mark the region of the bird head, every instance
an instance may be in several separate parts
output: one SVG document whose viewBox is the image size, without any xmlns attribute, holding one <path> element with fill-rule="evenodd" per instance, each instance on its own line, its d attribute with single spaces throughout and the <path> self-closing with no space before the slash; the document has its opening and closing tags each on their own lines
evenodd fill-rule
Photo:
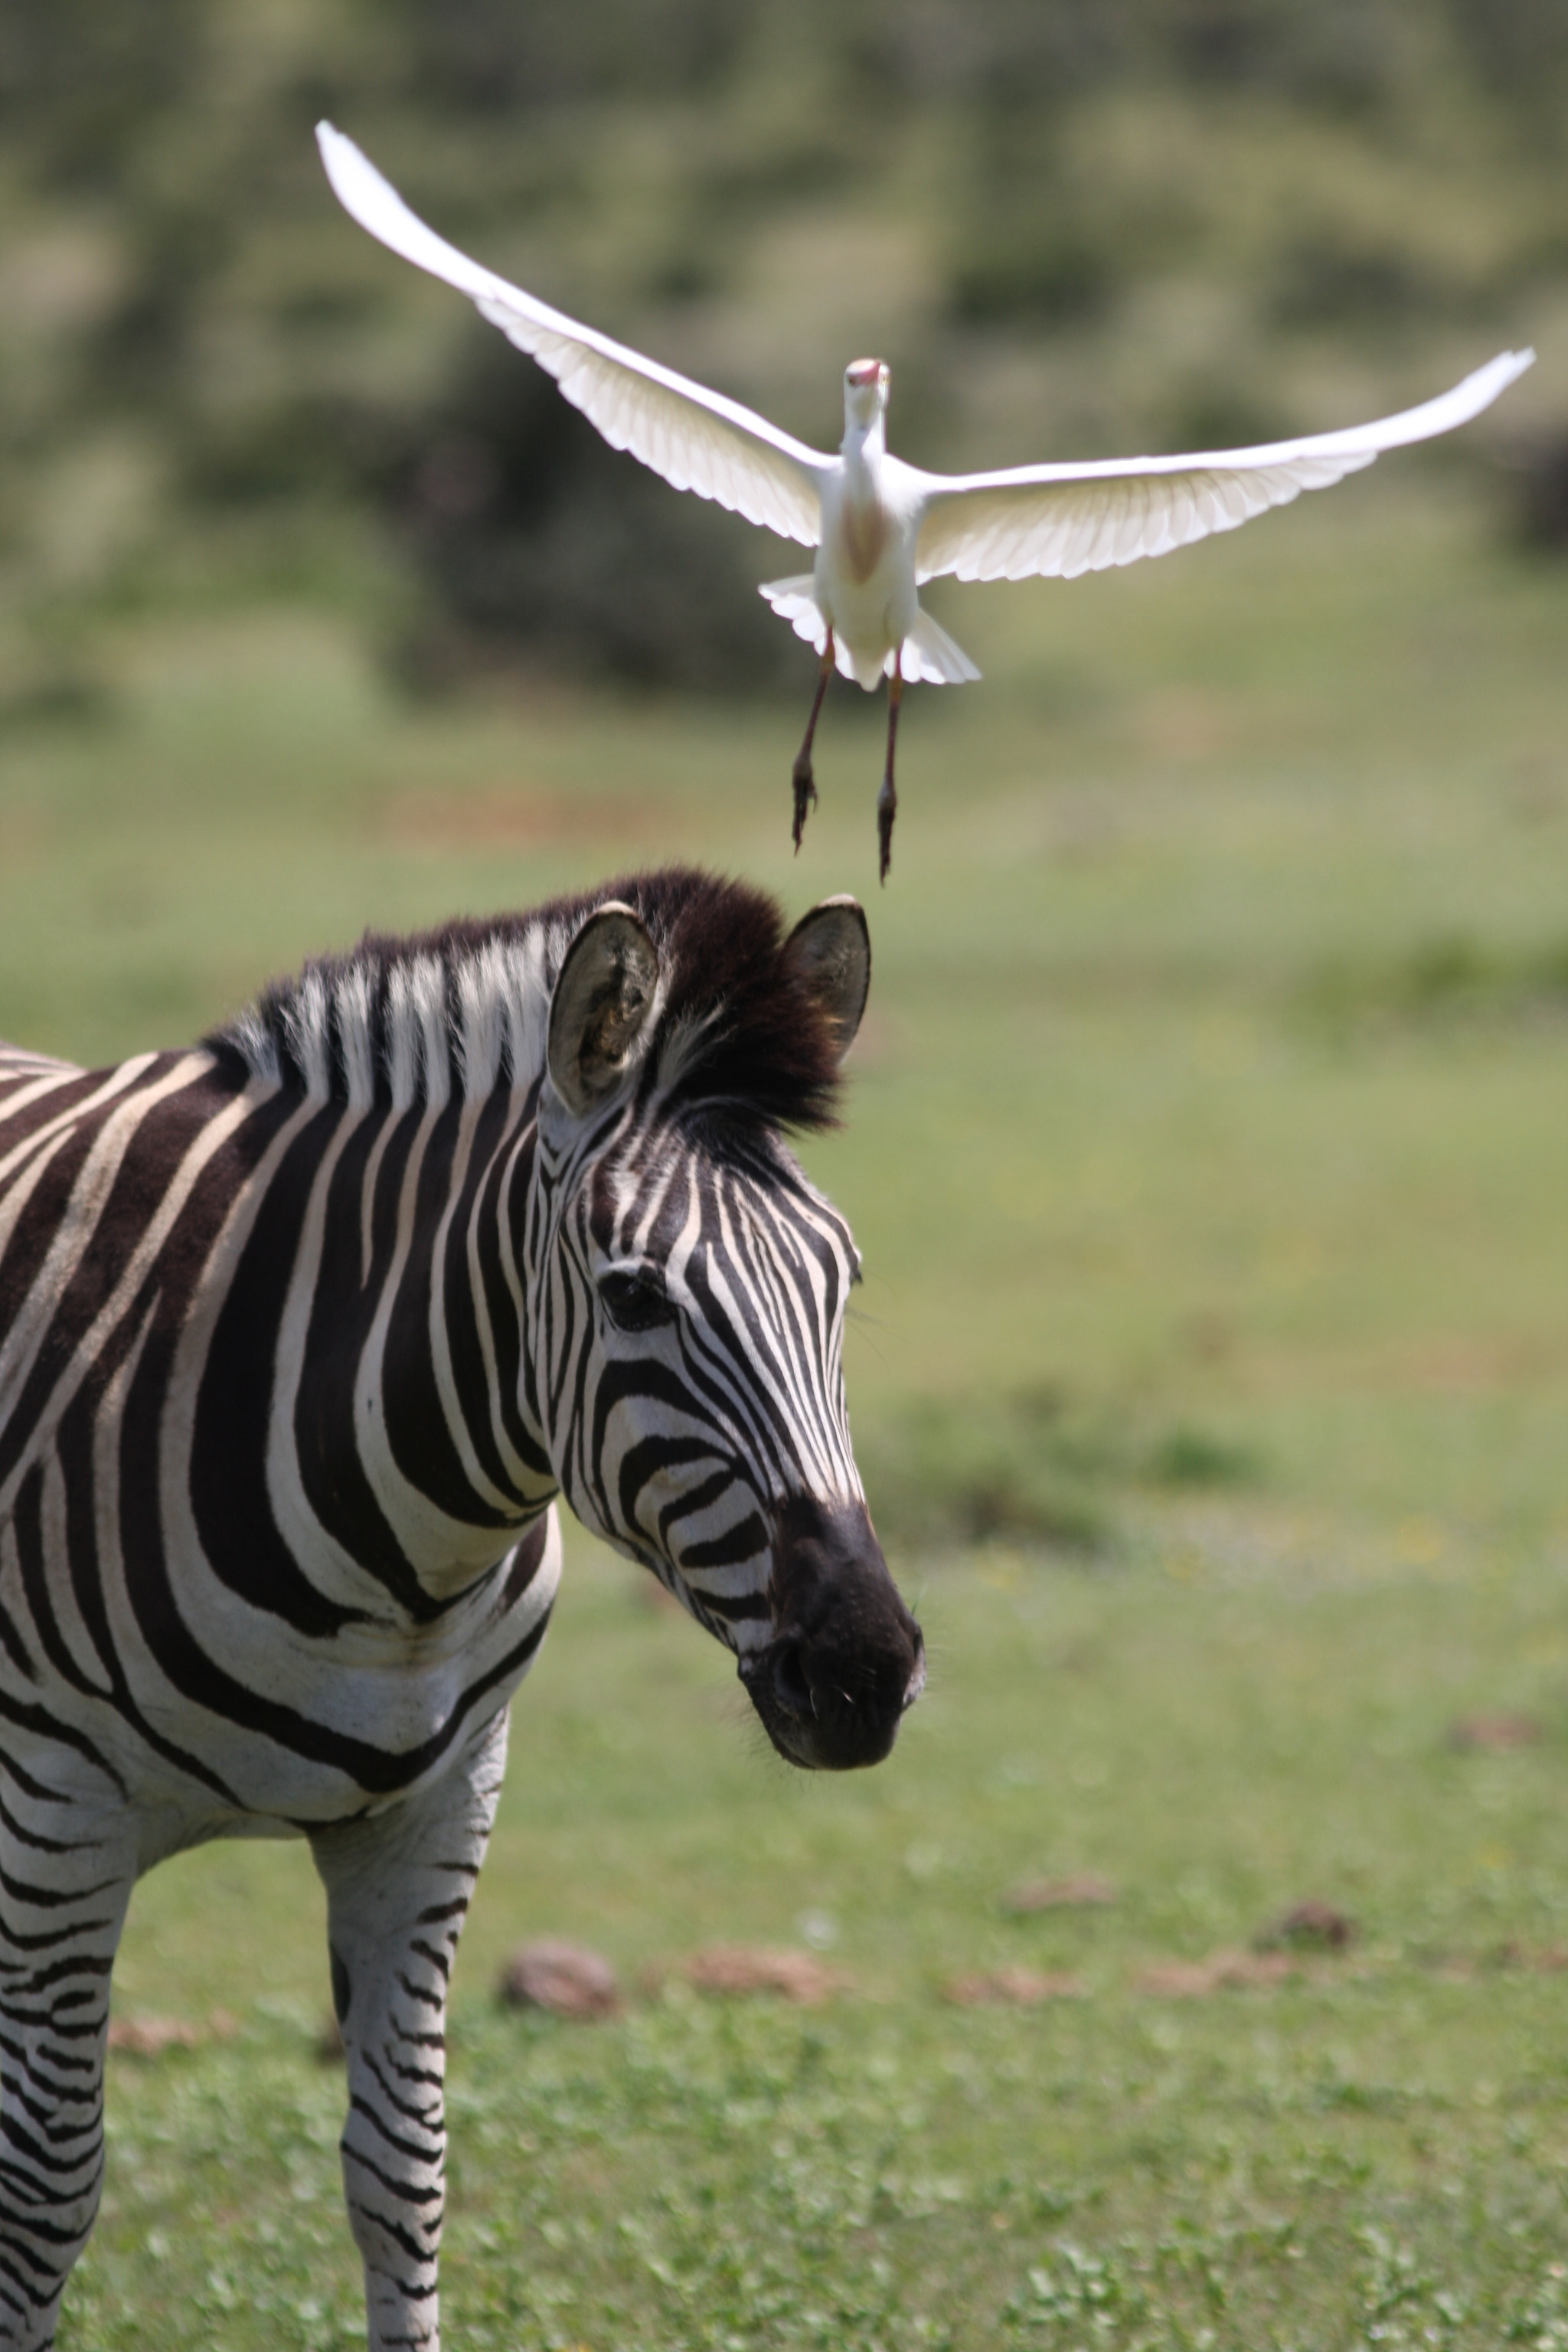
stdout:
<svg viewBox="0 0 1568 2352">
<path fill-rule="evenodd" d="M 886 410 L 891 373 L 886 363 L 876 358 L 861 358 L 851 362 L 845 371 L 846 429 L 863 432 L 877 422 Z"/>
</svg>

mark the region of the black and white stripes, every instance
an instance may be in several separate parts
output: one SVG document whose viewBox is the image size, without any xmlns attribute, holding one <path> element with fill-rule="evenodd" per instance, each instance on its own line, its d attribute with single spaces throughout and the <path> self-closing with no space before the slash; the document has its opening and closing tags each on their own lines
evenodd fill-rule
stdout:
<svg viewBox="0 0 1568 2352">
<path fill-rule="evenodd" d="M 553 1496 L 650 1569 L 731 1648 L 774 1744 L 799 1763 L 842 1767 L 882 1756 L 923 1674 L 920 1640 L 876 1549 L 848 1444 L 839 1348 L 856 1257 L 846 1227 L 786 1153 L 781 1129 L 822 1122 L 864 1001 L 869 962 L 859 909 L 828 901 L 785 940 L 768 900 L 688 872 L 630 879 L 595 898 L 316 963 L 204 1046 L 92 1074 L 0 1048 L 0 2346 L 44 2346 L 97 2201 L 110 1967 L 134 1875 L 196 1838 L 258 1828 L 309 1835 L 327 1889 L 334 1981 L 351 2065 L 344 2187 L 366 2269 L 372 2346 L 434 2345 L 443 2155 L 442 2040 L 447 1976 L 500 1789 L 508 1702 L 543 1636 L 561 1563 Z"/>
</svg>

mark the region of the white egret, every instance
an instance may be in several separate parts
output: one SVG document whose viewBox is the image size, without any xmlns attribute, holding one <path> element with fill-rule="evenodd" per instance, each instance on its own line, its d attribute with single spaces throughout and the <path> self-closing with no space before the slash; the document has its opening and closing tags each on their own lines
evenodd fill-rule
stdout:
<svg viewBox="0 0 1568 2352">
<path fill-rule="evenodd" d="M 678 488 L 691 490 L 816 551 L 813 572 L 763 583 L 761 593 L 821 655 L 820 678 L 794 773 L 795 847 L 816 793 L 810 755 L 823 697 L 834 667 L 869 691 L 889 679 L 887 763 L 878 803 L 881 877 L 887 878 L 896 802 L 894 752 L 900 691 L 911 680 L 952 684 L 978 677 L 976 667 L 919 603 L 919 585 L 943 573 L 965 580 L 1076 575 L 1169 552 L 1369 466 L 1380 452 L 1449 431 L 1482 412 L 1533 361 L 1533 352 L 1504 352 L 1433 401 L 1369 425 L 1246 449 L 1036 466 L 951 478 L 927 473 L 889 454 L 884 435 L 890 372 L 879 359 L 858 359 L 844 372 L 845 433 L 837 454 L 815 451 L 749 409 L 576 322 L 468 258 L 421 222 L 352 141 L 323 121 L 317 132 L 330 184 L 352 217 L 389 248 L 472 298 L 482 315 L 545 368 L 612 446 L 627 450 Z"/>
</svg>

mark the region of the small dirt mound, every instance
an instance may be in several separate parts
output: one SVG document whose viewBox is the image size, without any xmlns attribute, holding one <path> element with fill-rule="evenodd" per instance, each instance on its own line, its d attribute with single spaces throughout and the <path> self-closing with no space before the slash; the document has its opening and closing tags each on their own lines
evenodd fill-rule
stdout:
<svg viewBox="0 0 1568 2352">
<path fill-rule="evenodd" d="M 1043 1878 L 1024 1882 L 1003 1897 L 1003 1907 L 1010 1913 L 1024 1915 L 1061 1908 L 1104 1906 L 1116 1904 L 1119 1891 L 1111 1881 L 1096 1874 L 1083 1873 L 1055 1878 Z"/>
<path fill-rule="evenodd" d="M 679 1974 L 700 1992 L 724 1997 L 772 1994 L 803 2006 L 817 2006 L 847 1988 L 848 1980 L 841 1971 L 830 1969 L 812 1954 L 790 1949 L 725 1946 L 699 1950 L 680 1965 Z"/>
<path fill-rule="evenodd" d="M 1542 1727 L 1534 1718 L 1524 1715 L 1482 1714 L 1458 1719 L 1450 1728 L 1447 1743 L 1458 1751 L 1506 1750 L 1537 1743 L 1542 1738 Z"/>
<path fill-rule="evenodd" d="M 942 1987 L 942 1997 L 952 2004 L 965 2007 L 997 2003 L 1034 2007 L 1055 2000 L 1085 1998 L 1086 1989 L 1080 1979 L 1068 1972 L 1039 1972 L 1018 1967 L 1008 1967 L 987 1973 L 967 1973 L 949 1979 Z"/>
<path fill-rule="evenodd" d="M 1207 1997 L 1223 1990 L 1272 1988 L 1301 1973 L 1301 1961 L 1288 1953 L 1221 1949 L 1195 1961 L 1170 1960 L 1148 1964 L 1137 1979 L 1138 1990 L 1159 1998 L 1189 1999 Z"/>
<path fill-rule="evenodd" d="M 109 2049 L 144 2058 L 156 2058 L 171 2048 L 196 2048 L 212 2042 L 232 2038 L 238 2031 L 237 2021 L 225 2011 L 214 2011 L 205 2021 L 177 2020 L 142 2013 L 112 2018 L 108 2030 Z"/>
<path fill-rule="evenodd" d="M 1264 1953 L 1281 1950 L 1344 1951 L 1356 1938 L 1358 1931 L 1355 1921 L 1331 1905 L 1318 1898 L 1307 1898 L 1259 1930 L 1255 1941 L 1255 1949 Z"/>
<path fill-rule="evenodd" d="M 542 2009 L 562 2018 L 587 2021 L 614 2017 L 623 2006 L 619 1985 L 611 1964 L 591 1949 L 560 1939 L 543 1938 L 521 1946 L 504 1968 L 498 1984 L 498 1997 L 509 2006 Z"/>
</svg>

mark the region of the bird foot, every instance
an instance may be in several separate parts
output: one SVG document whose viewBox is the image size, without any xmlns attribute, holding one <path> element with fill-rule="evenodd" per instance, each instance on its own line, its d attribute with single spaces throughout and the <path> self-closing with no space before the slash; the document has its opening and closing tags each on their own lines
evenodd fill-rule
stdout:
<svg viewBox="0 0 1568 2352">
<path fill-rule="evenodd" d="M 897 806 L 897 794 L 890 773 L 884 780 L 877 803 L 878 826 L 879 851 L 879 881 L 885 885 L 890 865 L 890 847 Z"/>
<path fill-rule="evenodd" d="M 795 850 L 798 854 L 808 813 L 818 802 L 811 760 L 805 751 L 797 757 L 793 770 L 794 806 L 793 836 Z"/>
</svg>

